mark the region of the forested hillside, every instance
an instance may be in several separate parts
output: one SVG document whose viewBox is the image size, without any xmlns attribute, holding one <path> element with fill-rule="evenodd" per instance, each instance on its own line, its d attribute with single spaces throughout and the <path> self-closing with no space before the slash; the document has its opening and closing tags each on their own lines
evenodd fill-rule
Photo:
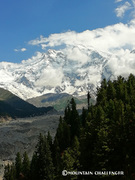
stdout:
<svg viewBox="0 0 135 180">
<path fill-rule="evenodd" d="M 25 152 L 22 159 L 20 153 L 17 154 L 15 162 L 11 165 L 7 165 L 5 168 L 4 180 L 21 179 L 36 180 L 43 180 L 82 179 L 103 179 L 107 180 L 114 179 L 122 180 L 120 179 L 130 180 L 135 178 L 135 76 L 131 75 L 126 79 L 120 76 L 116 81 L 109 81 L 103 80 L 100 87 L 97 92 L 97 103 L 94 105 L 90 104 L 90 96 L 89 92 L 87 97 L 88 103 L 88 108 L 82 110 L 82 114 L 80 116 L 76 109 L 76 104 L 73 98 L 71 100 L 69 104 L 65 110 L 64 117 L 60 117 L 59 124 L 56 134 L 53 141 L 49 133 L 46 135 L 39 134 L 38 141 L 31 161 Z M 114 174 L 90 175 L 72 175 L 62 176 L 62 170 L 66 170 L 69 172 L 80 172 L 84 171 L 99 172 L 119 171 L 124 173 L 124 176 L 122 173 L 118 175 Z"/>
</svg>

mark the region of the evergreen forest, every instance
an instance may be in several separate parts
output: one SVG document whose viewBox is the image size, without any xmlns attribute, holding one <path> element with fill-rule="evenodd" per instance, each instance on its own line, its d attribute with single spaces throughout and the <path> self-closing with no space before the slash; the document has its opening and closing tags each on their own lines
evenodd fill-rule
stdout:
<svg viewBox="0 0 135 180">
<path fill-rule="evenodd" d="M 26 152 L 22 155 L 18 152 L 14 163 L 6 165 L 3 180 L 17 180 L 21 179 L 30 180 L 72 180 L 79 179 L 83 180 L 87 179 L 120 180 L 131 180 L 135 179 L 135 76 L 131 74 L 126 79 L 120 76 L 116 80 L 112 81 L 111 80 L 107 81 L 105 79 L 101 82 L 101 86 L 97 90 L 97 98 L 95 106 L 91 104 L 91 99 L 90 92 L 88 92 L 87 99 L 87 109 L 83 108 L 81 114 L 79 114 L 76 108 L 76 104 L 73 97 L 65 110 L 63 117 L 60 117 L 58 126 L 55 137 L 54 136 L 53 140 L 49 132 L 46 135 L 40 134 L 31 161 Z M 74 175 L 70 174 L 63 176 L 62 173 L 63 169 L 69 172 L 81 172 L 83 171 L 100 172 L 104 174 L 83 175 Z M 112 172 L 124 172 L 124 175 L 120 174 L 105 174 L 103 173 Z"/>
</svg>

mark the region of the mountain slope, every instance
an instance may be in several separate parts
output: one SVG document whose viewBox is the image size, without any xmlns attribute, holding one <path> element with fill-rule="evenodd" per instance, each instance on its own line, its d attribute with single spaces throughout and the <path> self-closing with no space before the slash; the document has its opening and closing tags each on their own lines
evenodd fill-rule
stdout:
<svg viewBox="0 0 135 180">
<path fill-rule="evenodd" d="M 68 94 L 64 93 L 58 94 L 49 93 L 47 94 L 33 98 L 29 99 L 27 99 L 27 103 L 28 102 L 32 104 L 37 107 L 43 107 L 52 106 L 57 110 L 63 110 L 66 106 L 68 102 L 71 98 L 72 96 Z"/>
<path fill-rule="evenodd" d="M 6 116 L 17 117 L 22 117 L 33 116 L 43 114 L 49 111 L 53 110 L 53 108 L 51 107 L 42 108 L 38 108 L 27 102 L 21 99 L 10 92 L 1 88 L 0 89 L 0 116 L 4 116 L 8 115 Z"/>
<path fill-rule="evenodd" d="M 73 96 L 70 95 L 66 93 L 57 94 L 51 93 L 50 93 L 37 97 L 29 99 L 27 99 L 27 103 L 28 102 L 32 104 L 37 107 L 45 107 L 49 106 L 49 105 L 53 107 L 58 111 L 64 111 L 64 110 L 70 101 Z M 86 96 L 82 97 L 79 98 L 78 96 L 78 98 L 74 97 L 75 100 L 77 105 L 77 109 L 81 109 L 86 106 L 87 106 L 87 101 Z M 91 102 L 94 103 L 93 99 L 92 98 Z"/>
<path fill-rule="evenodd" d="M 126 63 L 126 58 L 130 58 L 131 60 L 135 58 L 135 54 L 129 52 L 121 57 L 113 54 L 109 54 L 102 52 L 97 51 L 91 48 L 86 47 L 82 45 L 74 46 L 69 48 L 68 53 L 63 50 L 49 50 L 45 53 L 36 52 L 38 53 L 30 59 L 24 60 L 19 64 L 3 62 L 0 63 L 0 87 L 1 87 L 10 91 L 23 99 L 27 99 L 49 93 L 67 93 L 72 95 L 79 96 L 86 95 L 88 89 L 94 96 L 96 93 L 96 89 L 100 84 L 100 83 L 103 78 L 110 79 L 115 79 L 118 75 L 122 75 L 125 77 L 130 73 L 134 74 L 134 70 L 132 67 L 131 71 L 124 69 L 121 63 L 119 63 L 121 59 Z M 133 64 L 127 64 L 127 66 L 131 66 Z"/>
</svg>

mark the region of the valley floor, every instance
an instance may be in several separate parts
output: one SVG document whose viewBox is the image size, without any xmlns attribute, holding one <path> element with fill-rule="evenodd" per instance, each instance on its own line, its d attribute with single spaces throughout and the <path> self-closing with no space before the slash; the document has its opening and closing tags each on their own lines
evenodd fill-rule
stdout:
<svg viewBox="0 0 135 180">
<path fill-rule="evenodd" d="M 60 115 L 56 114 L 52 114 L 54 115 L 47 115 L 35 117 L 27 118 L 22 118 L 14 120 L 4 123 L 0 123 L 0 180 L 2 179 L 2 176 L 4 168 L 4 164 L 8 162 L 13 161 L 15 157 L 17 152 L 19 152 L 24 153 L 25 151 L 28 153 L 29 157 L 31 157 L 35 149 L 35 147 L 37 143 L 37 139 L 40 133 L 46 134 L 49 130 L 52 137 L 54 137 L 59 121 L 59 119 Z"/>
</svg>

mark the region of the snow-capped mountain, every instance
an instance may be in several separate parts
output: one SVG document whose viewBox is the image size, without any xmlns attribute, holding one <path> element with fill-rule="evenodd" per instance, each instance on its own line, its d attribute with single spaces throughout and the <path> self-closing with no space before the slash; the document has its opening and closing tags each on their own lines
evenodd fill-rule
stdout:
<svg viewBox="0 0 135 180">
<path fill-rule="evenodd" d="M 125 58 L 124 61 L 125 62 L 127 57 L 131 59 L 135 59 L 135 55 L 133 52 L 129 52 L 121 57 L 113 54 L 108 54 L 103 52 L 95 51 L 94 49 L 85 47 L 80 45 L 71 47 L 67 53 L 63 50 L 54 50 L 50 49 L 45 53 L 37 52 L 37 54 L 30 59 L 24 60 L 19 64 L 14 63 L 2 62 L 0 64 L 0 87 L 4 88 L 10 91 L 23 99 L 26 99 L 42 95 L 48 93 L 67 93 L 80 96 L 86 94 L 88 90 L 93 94 L 95 94 L 97 86 L 98 86 L 103 78 L 109 79 L 113 79 L 120 75 L 127 75 L 132 72 L 125 71 L 122 66 L 123 59 L 120 58 Z"/>
</svg>

